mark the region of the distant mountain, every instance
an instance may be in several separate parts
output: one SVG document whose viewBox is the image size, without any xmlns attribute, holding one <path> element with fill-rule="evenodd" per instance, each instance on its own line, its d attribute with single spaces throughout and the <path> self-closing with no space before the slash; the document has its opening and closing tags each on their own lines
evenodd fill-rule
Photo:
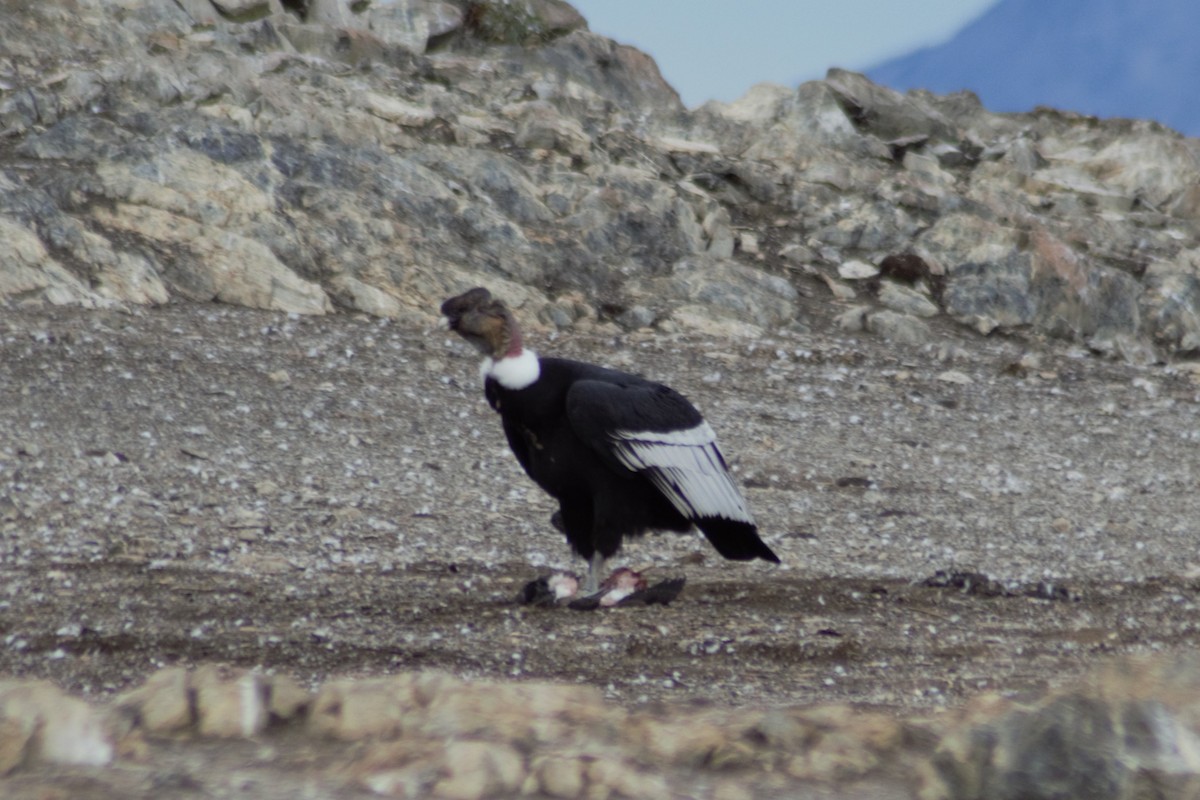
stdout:
<svg viewBox="0 0 1200 800">
<path fill-rule="evenodd" d="M 976 92 L 990 111 L 1027 111 L 1038 104 L 1105 117 L 1150 118 L 1190 135 L 1200 136 L 1200 2 L 1196 0 L 1002 0 L 947 42 L 893 59 L 865 71 L 872 81 L 898 89 L 925 88 L 941 94 L 967 88 Z"/>
</svg>

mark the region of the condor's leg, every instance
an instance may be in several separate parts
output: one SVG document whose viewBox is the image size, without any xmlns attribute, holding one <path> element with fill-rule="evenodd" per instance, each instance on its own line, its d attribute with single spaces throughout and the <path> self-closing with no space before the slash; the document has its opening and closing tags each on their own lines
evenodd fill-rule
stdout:
<svg viewBox="0 0 1200 800">
<path fill-rule="evenodd" d="M 593 516 L 590 522 L 589 558 L 589 570 L 584 594 L 594 594 L 599 590 L 601 582 L 608 577 L 606 570 L 607 561 L 618 553 L 625 538 L 642 532 L 643 526 L 638 515 L 639 504 L 636 497 L 630 497 L 628 481 L 611 479 L 606 482 L 600 482 L 594 489 Z"/>
<path fill-rule="evenodd" d="M 589 571 L 583 589 L 585 594 L 594 593 L 598 588 L 600 577 L 606 558 L 596 546 L 593 534 L 594 518 L 593 504 L 589 497 L 579 497 L 560 498 L 560 509 L 551 518 L 552 525 L 563 533 L 574 552 L 588 562 Z"/>
<path fill-rule="evenodd" d="M 595 594 L 599 589 L 600 576 L 604 575 L 607 561 L 607 558 L 598 551 L 596 551 L 589 560 L 588 574 L 584 586 L 583 593 L 585 596 Z"/>
</svg>

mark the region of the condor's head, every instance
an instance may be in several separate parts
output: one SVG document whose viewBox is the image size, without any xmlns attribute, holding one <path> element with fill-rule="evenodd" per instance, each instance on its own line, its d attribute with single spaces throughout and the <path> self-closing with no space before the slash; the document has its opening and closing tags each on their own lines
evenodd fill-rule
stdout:
<svg viewBox="0 0 1200 800">
<path fill-rule="evenodd" d="M 512 313 L 500 300 L 495 299 L 486 288 L 475 288 L 447 300 L 441 305 L 441 311 L 448 321 L 449 327 L 484 355 L 497 360 L 520 354 L 522 349 L 520 332 Z"/>
</svg>

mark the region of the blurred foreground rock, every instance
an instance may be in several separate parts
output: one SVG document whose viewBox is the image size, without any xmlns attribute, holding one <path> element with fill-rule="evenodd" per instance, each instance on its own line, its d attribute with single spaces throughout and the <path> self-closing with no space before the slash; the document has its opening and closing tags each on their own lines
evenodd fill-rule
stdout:
<svg viewBox="0 0 1200 800">
<path fill-rule="evenodd" d="M 344 308 L 380 316 L 429 315 L 442 297 L 474 284 L 486 284 L 529 317 L 558 328 L 599 324 L 752 336 L 780 326 L 836 325 L 847 303 L 868 304 L 850 327 L 906 343 L 939 336 L 924 320 L 944 315 L 982 334 L 1025 329 L 1080 342 L 1098 353 L 1144 362 L 1200 351 L 1200 143 L 1148 122 L 1086 118 L 1047 110 L 1022 115 L 992 114 L 971 95 L 898 94 L 843 70 L 795 88 L 757 85 L 738 101 L 685 110 L 647 55 L 593 34 L 575 10 L 559 0 L 280 3 L 276 0 L 64 0 L 6 4 L 0 24 L 0 138 L 0 297 L 10 303 L 143 304 L 190 298 L 316 315 Z M 920 259 L 928 273 L 916 278 L 874 273 L 888 260 Z"/>
<path fill-rule="evenodd" d="M 436 673 L 403 673 L 388 677 L 331 680 L 309 694 L 288 677 L 217 665 L 164 669 L 106 705 L 89 704 L 40 681 L 9 681 L 0 686 L 0 769 L 29 786 L 52 785 L 57 764 L 85 768 L 97 786 L 120 775 L 104 766 L 122 759 L 164 769 L 181 747 L 204 761 L 208 739 L 245 740 L 246 754 L 271 742 L 264 770 L 291 771 L 316 747 L 329 754 L 326 786 L 356 786 L 384 796 L 466 798 L 519 796 L 652 798 L 677 796 L 746 797 L 779 796 L 806 791 L 852 797 L 987 798 L 1088 798 L 1193 797 L 1200 788 L 1200 661 L 1190 656 L 1115 661 L 1100 668 L 1076 687 L 1033 699 L 980 698 L 962 711 L 911 720 L 840 706 L 722 709 L 667 704 L 632 710 L 609 703 L 592 687 L 527 682 L 483 683 Z"/>
<path fill-rule="evenodd" d="M 1093 672 L 1078 688 L 1061 691 L 1035 701 L 1018 701 L 989 696 L 977 699 L 962 714 L 960 722 L 942 740 L 925 769 L 930 779 L 922 798 L 1025 798 L 1032 800 L 1067 797 L 1086 797 L 1098 800 L 1120 800 L 1151 797 L 1188 798 L 1200 796 L 1200 657 L 1190 654 L 1168 658 L 1117 660 Z"/>
<path fill-rule="evenodd" d="M 81 700 L 67 695 L 55 686 L 45 681 L 0 680 L 0 775 L 6 774 L 26 763 L 45 763 L 65 765 L 106 765 L 114 758 L 113 736 L 106 730 L 100 711 Z"/>
</svg>

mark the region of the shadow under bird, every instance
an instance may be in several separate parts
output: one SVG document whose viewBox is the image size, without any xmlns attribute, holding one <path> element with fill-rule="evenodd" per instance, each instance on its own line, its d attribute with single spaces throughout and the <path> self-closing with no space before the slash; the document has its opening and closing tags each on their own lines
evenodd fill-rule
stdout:
<svg viewBox="0 0 1200 800">
<path fill-rule="evenodd" d="M 624 540 L 654 530 L 685 532 L 697 526 L 717 551 L 727 559 L 780 561 L 761 539 L 746 502 L 732 478 L 709 425 L 686 398 L 669 387 L 632 374 L 563 358 L 542 358 L 523 346 L 520 329 L 511 311 L 485 288 L 476 288 L 445 301 L 440 308 L 451 329 L 482 353 L 485 398 L 499 414 L 509 445 L 525 472 L 561 505 L 557 517 L 571 547 L 590 564 L 585 591 L 595 592 L 606 560 L 619 550 Z"/>
</svg>

